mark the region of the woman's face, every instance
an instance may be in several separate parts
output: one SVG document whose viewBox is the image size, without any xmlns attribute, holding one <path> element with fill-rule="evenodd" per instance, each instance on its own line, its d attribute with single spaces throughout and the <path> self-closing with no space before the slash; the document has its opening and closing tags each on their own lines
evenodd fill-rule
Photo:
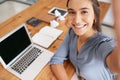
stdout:
<svg viewBox="0 0 120 80">
<path fill-rule="evenodd" d="M 85 34 L 89 34 L 93 32 L 94 32 L 93 28 L 92 28 L 95 17 L 94 12 L 92 5 L 93 4 L 89 1 L 91 0 L 70 0 L 68 6 L 68 21 L 71 25 L 72 28 L 77 35 L 81 36 Z"/>
</svg>

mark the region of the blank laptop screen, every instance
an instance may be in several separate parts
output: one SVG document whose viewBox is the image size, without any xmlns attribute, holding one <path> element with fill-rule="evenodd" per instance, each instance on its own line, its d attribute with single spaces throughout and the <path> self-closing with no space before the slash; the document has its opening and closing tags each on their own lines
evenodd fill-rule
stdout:
<svg viewBox="0 0 120 80">
<path fill-rule="evenodd" d="M 30 39 L 25 29 L 25 27 L 21 27 L 21 28 L 5 39 L 1 42 L 0 43 L 0 55 L 6 64 L 7 64 L 12 60 L 18 55 L 25 49 L 27 48 L 25 47 L 28 47 L 31 43 Z"/>
</svg>

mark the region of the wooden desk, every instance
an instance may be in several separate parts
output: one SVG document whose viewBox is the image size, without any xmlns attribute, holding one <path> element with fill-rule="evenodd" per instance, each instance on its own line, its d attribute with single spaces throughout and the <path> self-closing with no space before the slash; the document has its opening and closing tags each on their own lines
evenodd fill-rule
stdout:
<svg viewBox="0 0 120 80">
<path fill-rule="evenodd" d="M 0 37 L 4 36 L 6 34 L 10 31 L 17 27 L 19 25 L 23 23 L 28 20 L 28 19 L 32 17 L 36 17 L 44 21 L 45 22 L 43 22 L 39 25 L 37 27 L 33 27 L 26 24 L 28 28 L 31 33 L 31 37 L 32 36 L 42 28 L 43 26 L 48 25 L 49 25 L 49 21 L 55 18 L 53 17 L 55 16 L 50 15 L 47 13 L 51 8 L 55 6 L 56 7 L 66 8 L 66 0 L 40 0 L 39 2 L 35 4 L 23 11 L 11 18 L 5 22 L 1 24 L 0 25 Z M 35 79 L 36 80 L 56 80 L 53 74 L 52 73 L 49 65 L 46 65 L 43 70 L 39 73 Z M 64 21 L 62 22 L 60 22 L 60 26 L 58 28 L 63 30 L 65 32 L 47 49 L 53 52 L 55 52 L 58 48 L 62 41 L 68 29 L 67 28 L 64 23 Z M 18 78 L 12 74 L 2 67 L 2 65 L 0 65 L 0 80 L 19 80 L 19 78 Z M 108 3 L 104 3 L 100 2 L 101 8 L 101 23 L 109 7 L 109 4 Z M 74 72 L 74 68 L 73 67 L 69 61 L 66 61 L 65 64 L 64 64 L 69 77 L 71 78 Z"/>
</svg>

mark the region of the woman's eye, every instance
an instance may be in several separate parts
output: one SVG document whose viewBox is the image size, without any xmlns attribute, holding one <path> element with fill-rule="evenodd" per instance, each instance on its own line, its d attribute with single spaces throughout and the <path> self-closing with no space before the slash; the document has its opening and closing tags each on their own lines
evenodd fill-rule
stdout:
<svg viewBox="0 0 120 80">
<path fill-rule="evenodd" d="M 83 11 L 80 13 L 85 14 L 89 13 L 87 12 L 89 11 Z"/>
</svg>

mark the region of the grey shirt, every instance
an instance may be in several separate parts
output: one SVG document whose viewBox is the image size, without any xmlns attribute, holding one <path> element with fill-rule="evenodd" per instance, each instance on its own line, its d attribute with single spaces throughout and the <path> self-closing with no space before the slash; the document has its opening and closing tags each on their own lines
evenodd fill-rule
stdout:
<svg viewBox="0 0 120 80">
<path fill-rule="evenodd" d="M 72 29 L 70 29 L 67 35 L 59 48 L 56 53 L 52 58 L 50 62 L 50 64 L 63 64 L 65 60 L 69 58 L 76 70 L 77 75 L 82 77 L 87 80 L 113 80 L 114 76 L 114 75 L 108 68 L 105 62 L 106 57 L 110 54 L 115 47 L 115 41 L 110 38 L 106 36 L 99 32 L 91 37 L 82 47 L 79 53 L 77 51 L 77 40 L 78 36 L 76 35 Z"/>
</svg>

